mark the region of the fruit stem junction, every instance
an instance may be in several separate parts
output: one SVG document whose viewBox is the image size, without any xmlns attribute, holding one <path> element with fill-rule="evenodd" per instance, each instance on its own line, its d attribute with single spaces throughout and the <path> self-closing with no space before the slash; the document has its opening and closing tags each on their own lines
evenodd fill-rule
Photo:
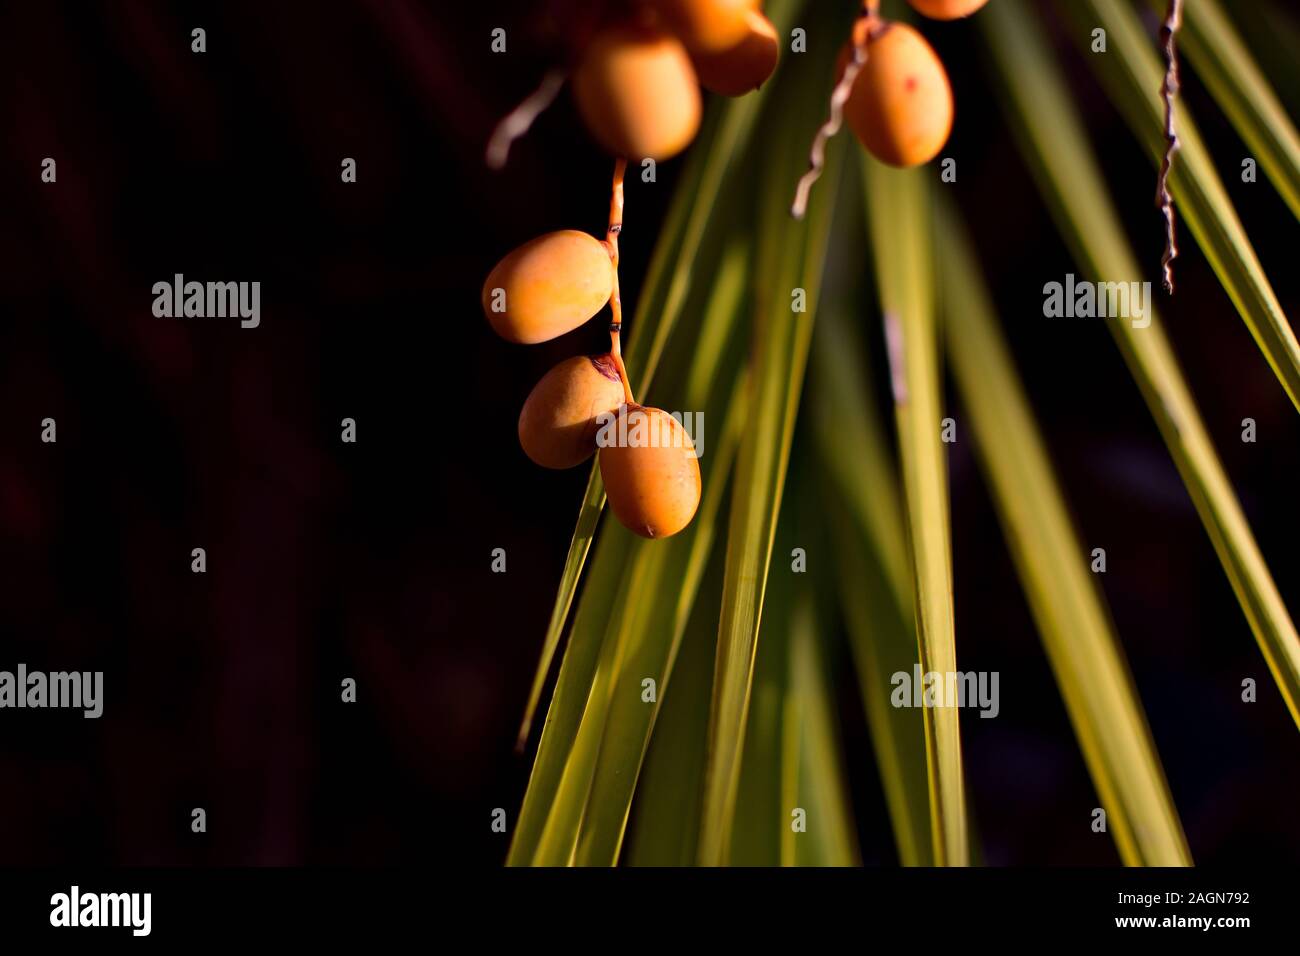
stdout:
<svg viewBox="0 0 1300 956">
<path fill-rule="evenodd" d="M 811 189 L 824 169 L 826 143 L 839 132 L 843 121 L 843 108 L 851 93 L 858 74 L 866 62 L 868 42 L 880 22 L 878 0 L 864 0 L 861 11 L 852 28 L 853 54 L 831 94 L 829 116 L 816 133 L 810 152 L 809 169 L 799 180 L 791 210 L 792 217 L 800 221 L 805 215 Z"/>
<path fill-rule="evenodd" d="M 625 400 L 628 405 L 635 405 L 632 388 L 621 353 L 620 336 L 622 321 L 622 311 L 618 275 L 619 253 L 618 238 L 622 230 L 624 199 L 624 181 L 627 159 L 620 157 L 616 160 L 613 178 L 608 229 L 605 244 L 609 252 L 613 269 L 612 294 L 609 302 L 611 311 L 610 331 L 611 343 L 610 354 L 616 366 L 624 388 Z"/>
</svg>

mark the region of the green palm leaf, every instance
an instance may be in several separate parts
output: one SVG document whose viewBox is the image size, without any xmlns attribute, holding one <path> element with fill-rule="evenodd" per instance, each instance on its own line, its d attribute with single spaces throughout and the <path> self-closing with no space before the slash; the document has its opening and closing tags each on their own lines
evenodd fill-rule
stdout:
<svg viewBox="0 0 1300 956">
<path fill-rule="evenodd" d="M 1178 101 L 1175 124 L 1182 144 L 1170 172 L 1170 189 L 1179 211 L 1294 405 L 1300 410 L 1300 346 L 1261 266 L 1184 102 Z M 1085 54 L 1114 102 L 1154 161 L 1159 162 L 1165 147 L 1163 132 L 1164 117 L 1160 91 L 1164 71 L 1152 42 L 1148 39 L 1135 12 L 1119 0 L 1088 0 L 1058 4 L 1069 13 L 1081 40 L 1099 23 L 1106 30 L 1111 53 Z M 983 24 L 1004 23 L 1007 14 L 994 8 L 992 4 Z M 1053 151 L 1053 161 L 1068 165 L 1070 161 L 1059 144 Z"/>
<path fill-rule="evenodd" d="M 951 211 L 941 205 L 939 236 L 945 330 L 955 376 L 965 408 L 970 411 L 980 459 L 990 483 L 1011 552 L 1086 760 L 1102 800 L 1122 859 L 1129 865 L 1190 865 L 1190 856 L 1140 704 L 1100 592 L 1088 570 L 1085 550 L 1074 531 L 1028 401 L 1020 384 L 962 225 Z"/>
<path fill-rule="evenodd" d="M 808 352 L 836 190 L 842 143 L 831 146 L 826 172 L 805 222 L 789 225 L 786 212 L 789 186 L 803 161 L 802 145 L 811 139 L 810 117 L 790 108 L 822 83 L 831 51 L 827 50 L 825 61 L 806 66 L 802 82 L 792 84 L 767 151 L 769 175 L 764 184 L 764 208 L 758 253 L 760 283 L 756 305 L 753 357 L 755 399 L 739 455 L 727 543 L 727 558 L 709 734 L 709 745 L 699 851 L 702 864 L 719 865 L 726 861 L 740 773 L 740 761 L 767 573 Z M 793 312 L 795 288 L 804 290 L 806 312 Z"/>
<path fill-rule="evenodd" d="M 819 637 L 822 632 L 813 596 L 806 592 L 797 596 L 789 624 L 789 679 L 785 716 L 791 729 L 784 735 L 787 767 L 783 778 L 789 781 L 783 807 L 783 835 L 792 847 L 783 854 L 783 860 L 802 866 L 853 866 L 859 861 L 835 718 L 831 704 L 833 698 Z M 806 811 L 806 832 L 797 835 L 790 825 L 791 808 Z"/>
<path fill-rule="evenodd" d="M 576 860 L 579 865 L 612 865 L 617 861 L 634 792 L 662 698 L 667 693 L 674 663 L 717 532 L 717 526 L 736 450 L 745 423 L 749 389 L 747 380 L 731 371 L 736 386 L 710 403 L 686 390 L 688 405 L 725 419 L 725 429 L 704 460 L 704 493 L 700 508 L 689 529 L 663 542 L 638 542 L 633 568 L 639 602 L 625 613 L 620 640 L 627 645 L 617 679 L 617 687 L 601 730 L 600 747 L 590 794 L 581 823 Z M 749 269 L 744 246 L 737 248 L 738 257 L 728 259 L 716 287 L 714 305 L 705 312 L 704 329 L 715 331 L 729 329 L 741 311 L 741 295 Z M 714 384 L 695 372 L 718 365 L 717 356 L 700 348 L 693 376 L 704 393 Z M 654 679 L 657 701 L 645 701 L 643 680 Z"/>
<path fill-rule="evenodd" d="M 952 570 L 946 458 L 942 441 L 941 376 L 934 301 L 930 203 L 926 170 L 894 170 L 870 158 L 864 158 L 864 184 L 880 302 L 889 354 L 915 596 L 915 623 L 921 673 L 949 675 L 957 671 L 953 615 Z M 931 837 L 937 865 L 967 865 L 969 853 L 958 709 L 943 705 L 923 708 L 931 813 Z"/>
<path fill-rule="evenodd" d="M 1082 268 L 1094 278 L 1140 276 L 1079 119 L 1035 20 L 1019 0 L 998 0 L 982 18 L 983 31 L 1007 94 L 1008 114 L 1042 192 L 1054 212 L 1062 234 Z M 1158 317 L 1152 314 L 1149 328 L 1134 328 L 1130 322 L 1108 322 L 1186 486 L 1293 718 L 1300 725 L 1300 639 L 1216 454 Z"/>
<path fill-rule="evenodd" d="M 919 710 L 889 706 L 890 675 L 911 672 L 919 660 L 914 626 L 911 576 L 898 475 L 864 362 L 861 338 L 854 324 L 836 307 L 823 308 L 814 342 L 814 370 L 811 378 L 812 426 L 828 494 L 836 560 L 836 578 L 870 733 L 900 859 L 906 866 L 931 865 L 934 859 L 929 826 L 930 811 L 923 717 Z"/>
</svg>

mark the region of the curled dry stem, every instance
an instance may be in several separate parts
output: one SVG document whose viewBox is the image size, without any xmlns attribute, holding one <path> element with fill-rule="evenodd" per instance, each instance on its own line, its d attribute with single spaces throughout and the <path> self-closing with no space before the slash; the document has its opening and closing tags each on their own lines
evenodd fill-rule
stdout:
<svg viewBox="0 0 1300 956">
<path fill-rule="evenodd" d="M 566 78 L 565 71 L 558 69 L 552 69 L 546 73 L 539 87 L 498 123 L 488 143 L 485 160 L 491 169 L 502 169 L 508 158 L 510 148 L 516 140 L 525 135 L 539 115 L 553 103 Z"/>
<path fill-rule="evenodd" d="M 1171 295 L 1174 290 L 1174 283 L 1172 263 L 1178 254 L 1175 230 L 1175 214 L 1173 200 L 1168 187 L 1168 180 L 1175 155 L 1181 145 L 1175 129 L 1175 99 L 1180 88 L 1179 68 L 1175 39 L 1176 32 L 1181 26 L 1182 0 L 1169 0 L 1165 19 L 1160 30 L 1166 67 L 1161 90 L 1165 115 L 1164 134 L 1166 146 L 1159 171 L 1156 200 L 1164 218 L 1166 243 L 1161 262 L 1165 291 Z"/>
<path fill-rule="evenodd" d="M 805 215 L 811 189 L 824 169 L 826 143 L 839 132 L 843 121 L 843 108 L 849 97 L 858 74 L 866 62 L 868 42 L 879 21 L 879 0 L 865 0 L 853 28 L 853 54 L 831 94 L 828 118 L 817 131 L 810 150 L 809 169 L 798 182 L 791 212 L 794 219 L 802 219 Z"/>
<path fill-rule="evenodd" d="M 609 252 L 613 269 L 612 293 L 610 300 L 611 317 L 609 330 L 611 339 L 610 354 L 616 366 L 623 385 L 626 404 L 633 405 L 635 401 L 629 379 L 621 353 L 620 336 L 622 321 L 622 311 L 618 275 L 619 254 L 618 238 L 622 230 L 624 199 L 624 179 L 627 159 L 621 157 L 616 160 L 612 186 L 609 220 L 605 244 Z"/>
</svg>

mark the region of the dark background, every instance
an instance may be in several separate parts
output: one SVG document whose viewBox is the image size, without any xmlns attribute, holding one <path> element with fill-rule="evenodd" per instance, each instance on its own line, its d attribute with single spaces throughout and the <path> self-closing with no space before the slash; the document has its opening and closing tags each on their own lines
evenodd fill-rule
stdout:
<svg viewBox="0 0 1300 956">
<path fill-rule="evenodd" d="M 95 722 L 68 711 L 0 711 L 0 863 L 499 863 L 506 839 L 488 830 L 492 807 L 516 815 L 531 760 L 512 747 L 587 473 L 538 470 L 518 450 L 514 419 L 531 385 L 555 362 L 605 339 L 599 323 L 530 350 L 496 340 L 480 314 L 479 286 L 496 259 L 525 239 L 556 228 L 604 229 L 610 166 L 562 96 L 497 175 L 484 169 L 481 151 L 496 120 L 533 87 L 581 16 L 544 16 L 539 3 L 27 3 L 0 13 L 6 140 L 0 177 L 0 668 L 104 670 L 105 715 Z M 1197 862 L 1300 860 L 1300 741 L 1171 461 L 1103 323 L 1044 322 L 1041 285 L 1073 270 L 1002 121 L 971 24 L 925 26 L 955 80 L 960 196 L 1085 543 L 1108 549 L 1105 589 Z M 1096 799 L 1010 564 L 969 440 L 951 451 L 957 618 L 963 669 L 1002 671 L 1002 716 L 964 721 L 967 775 L 987 863 L 1116 863 L 1113 843 L 1085 826 Z M 1300 421 L 1192 240 L 1185 235 L 1175 300 L 1157 299 L 1208 426 L 1289 608 L 1300 609 L 1295 507 Z M 1267 182 L 1240 183 L 1241 144 L 1191 74 L 1186 94 L 1286 312 L 1300 316 L 1295 221 Z M 1056 37 L 1134 244 L 1155 277 L 1163 234 L 1152 200 L 1155 174 L 1067 39 Z M 179 271 L 191 279 L 262 282 L 262 324 L 154 318 L 151 285 Z M 895 860 L 859 708 L 840 706 L 864 860 Z M 672 189 L 629 186 L 621 274 L 625 302 L 634 303 Z M 509 54 L 489 53 L 489 31 L 508 29 Z M 508 549 L 509 573 L 489 573 L 494 547 Z M 1260 702 L 1240 703 L 1242 678 L 1258 680 Z M 58 444 L 40 443 L 40 420 L 57 419 Z M 1240 442 L 1241 418 L 1257 419 L 1259 443 Z M 341 418 L 357 419 L 358 443 L 340 443 Z M 190 573 L 191 548 L 207 549 L 208 573 Z M 58 160 L 58 184 L 39 181 L 44 156 Z M 343 678 L 358 680 L 358 704 L 339 702 Z M 191 808 L 207 809 L 208 833 L 191 833 Z M 358 183 L 340 182 L 342 158 L 357 159 Z M 207 53 L 189 51 L 193 27 L 207 29 Z M 667 187 L 682 162 L 660 166 Z"/>
</svg>

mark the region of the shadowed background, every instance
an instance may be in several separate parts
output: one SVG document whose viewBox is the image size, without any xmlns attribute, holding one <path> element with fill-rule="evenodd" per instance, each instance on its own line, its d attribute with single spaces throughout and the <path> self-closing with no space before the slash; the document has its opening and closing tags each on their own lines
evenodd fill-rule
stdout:
<svg viewBox="0 0 1300 956">
<path fill-rule="evenodd" d="M 522 349 L 494 338 L 480 312 L 479 286 L 494 262 L 517 244 L 553 228 L 604 229 L 611 167 L 562 95 L 497 174 L 485 170 L 481 153 L 495 121 L 523 97 L 590 18 L 568 3 L 429 3 L 15 4 L 0 13 L 7 132 L 0 178 L 0 669 L 104 670 L 104 717 L 94 722 L 69 712 L 0 710 L 0 863 L 500 863 L 506 839 L 488 829 L 493 807 L 516 817 L 530 761 L 512 748 L 587 473 L 538 470 L 517 447 L 514 419 L 530 387 L 556 361 L 607 342 L 600 321 L 546 345 Z M 971 24 L 925 25 L 955 84 L 958 193 L 1084 542 L 1107 550 L 1106 593 L 1197 863 L 1300 858 L 1293 794 L 1300 783 L 1300 741 L 1176 472 L 1103 323 L 1042 318 L 1042 286 L 1074 270 L 1002 121 Z M 1114 844 L 1087 828 L 1096 799 L 1018 585 L 969 442 L 960 432 L 951 457 L 959 666 L 1001 672 L 1001 716 L 962 720 L 971 808 L 987 863 L 1116 863 Z M 1152 169 L 1064 36 L 1060 54 L 1209 429 L 1290 611 L 1300 611 L 1300 565 L 1294 549 L 1300 422 L 1190 236 L 1184 234 L 1176 298 L 1167 303 L 1155 282 L 1162 239 Z M 1298 226 L 1267 181 L 1241 183 L 1242 146 L 1189 70 L 1184 92 L 1284 308 L 1300 316 L 1300 283 L 1291 264 Z M 896 861 L 852 675 L 840 660 L 842 727 L 864 860 Z M 187 279 L 262 282 L 262 326 L 244 331 L 236 319 L 155 319 L 151 285 L 180 271 Z M 661 164 L 656 184 L 629 181 L 620 280 L 630 316 L 681 159 Z M 1267 70 L 1268 22 L 1241 23 Z M 867 248 L 833 250 L 841 268 L 867 267 Z M 507 28 L 508 53 L 490 53 L 490 30 Z M 58 444 L 40 443 L 42 418 L 57 419 Z M 1240 703 L 1244 677 L 1259 682 L 1259 703 Z M 356 678 L 358 703 L 340 703 L 340 681 Z M 207 574 L 190 573 L 193 547 L 207 549 Z M 341 418 L 357 420 L 357 444 L 340 442 Z M 1258 443 L 1240 442 L 1242 418 L 1257 420 Z M 44 157 L 57 159 L 57 184 L 39 181 Z M 193 807 L 207 810 L 208 833 L 190 832 Z M 339 181 L 343 157 L 357 160 L 357 183 Z M 207 30 L 207 53 L 190 52 L 192 28 Z M 508 573 L 490 573 L 495 547 L 507 549 Z M 1295 117 L 1297 90 L 1277 87 Z"/>
</svg>

